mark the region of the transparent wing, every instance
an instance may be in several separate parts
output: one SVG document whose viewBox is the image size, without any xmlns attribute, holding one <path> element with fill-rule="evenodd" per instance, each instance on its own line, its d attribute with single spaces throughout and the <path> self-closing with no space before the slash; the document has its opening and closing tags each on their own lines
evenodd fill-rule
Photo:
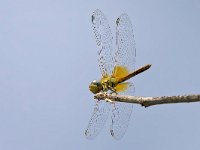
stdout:
<svg viewBox="0 0 200 150">
<path fill-rule="evenodd" d="M 110 27 L 107 20 L 105 16 L 101 11 L 97 9 L 93 12 L 92 19 L 93 30 L 95 35 L 96 42 L 99 49 L 98 53 L 99 55 L 99 65 L 101 72 L 102 76 L 111 75 L 113 69 L 112 52 L 112 39 L 113 39 Z"/>
<path fill-rule="evenodd" d="M 130 72 L 134 71 L 135 67 L 134 65 L 135 63 L 136 52 L 133 31 L 131 22 L 127 14 L 123 14 L 117 19 L 116 24 L 116 42 L 117 48 L 114 59 L 115 61 L 115 65 L 120 66 L 126 66 L 129 71 Z M 112 136 L 116 139 L 121 139 L 125 133 L 129 124 L 130 117 L 132 113 L 132 109 L 133 105 L 128 103 L 124 103 L 116 102 L 112 104 L 112 110 L 111 121 L 112 119 L 111 127 L 110 131 Z M 130 79 L 129 85 L 128 89 L 123 92 L 119 92 L 119 94 L 124 95 L 133 95 L 134 91 L 134 87 L 132 83 L 131 82 L 132 79 Z"/>
<path fill-rule="evenodd" d="M 122 66 L 126 66 L 129 71 L 129 72 L 133 72 L 135 68 L 135 63 L 136 51 L 134 37 L 133 31 L 132 24 L 127 14 L 122 14 L 116 21 L 116 43 L 117 49 L 115 53 L 114 59 L 115 61 L 115 65 Z"/>
<path fill-rule="evenodd" d="M 95 106 L 93 113 L 88 125 L 87 130 L 86 128 L 85 134 L 88 139 L 92 139 L 97 136 L 103 127 L 108 117 L 109 113 L 109 103 L 108 103 L 103 100 L 97 100 Z"/>
<path fill-rule="evenodd" d="M 112 137 L 118 140 L 122 138 L 124 135 L 128 127 L 130 118 L 132 113 L 133 105 L 129 103 L 115 102 L 111 104 L 112 105 L 111 126 L 110 130 Z M 134 93 L 134 88 L 133 84 L 129 83 L 129 87 L 125 92 L 121 92 L 118 94 L 126 95 L 130 93 Z"/>
</svg>

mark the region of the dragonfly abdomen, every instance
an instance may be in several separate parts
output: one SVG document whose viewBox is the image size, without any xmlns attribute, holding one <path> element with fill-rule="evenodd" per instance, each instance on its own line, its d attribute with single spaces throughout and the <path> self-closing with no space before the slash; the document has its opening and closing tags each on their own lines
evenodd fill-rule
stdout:
<svg viewBox="0 0 200 150">
<path fill-rule="evenodd" d="M 151 64 L 148 64 L 144 66 L 131 73 L 126 76 L 119 79 L 118 78 L 118 83 L 121 83 L 139 74 L 145 71 L 151 67 Z"/>
</svg>

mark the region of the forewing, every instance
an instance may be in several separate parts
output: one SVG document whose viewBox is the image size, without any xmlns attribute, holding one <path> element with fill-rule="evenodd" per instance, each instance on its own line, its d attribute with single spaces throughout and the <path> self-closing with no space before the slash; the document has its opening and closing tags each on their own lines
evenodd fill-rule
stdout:
<svg viewBox="0 0 200 150">
<path fill-rule="evenodd" d="M 95 36 L 96 42 L 99 49 L 98 51 L 99 57 L 99 65 L 101 72 L 102 76 L 111 75 L 113 69 L 112 52 L 112 39 L 113 39 L 110 27 L 108 23 L 108 21 L 103 13 L 98 9 L 94 11 L 92 17 L 92 23 L 93 29 Z"/>
<path fill-rule="evenodd" d="M 115 54 L 114 61 L 115 59 L 115 66 L 126 66 L 129 71 L 130 72 L 134 71 L 135 67 L 134 65 L 135 63 L 136 51 L 134 37 L 132 24 L 127 14 L 123 14 L 117 19 L 116 24 L 116 44 L 117 48 Z"/>
<path fill-rule="evenodd" d="M 136 52 L 132 24 L 127 14 L 123 14 L 117 19 L 116 24 L 116 42 L 117 48 L 114 59 L 115 61 L 115 66 L 125 66 L 128 70 L 130 72 L 134 71 L 135 67 L 134 65 L 135 63 Z M 132 112 L 133 106 L 132 104 L 126 103 L 114 102 L 112 105 L 112 110 L 111 121 L 112 119 L 111 127 L 110 131 L 112 136 L 116 139 L 121 139 L 124 135 L 127 129 Z M 127 90 L 120 92 L 118 92 L 118 94 L 123 95 L 133 95 L 134 91 L 134 87 L 130 80 Z"/>
<path fill-rule="evenodd" d="M 108 117 L 109 113 L 109 103 L 108 103 L 103 100 L 97 100 L 95 105 L 93 113 L 88 125 L 87 130 L 86 128 L 85 134 L 88 139 L 92 139 L 98 135 L 103 127 Z"/>
</svg>

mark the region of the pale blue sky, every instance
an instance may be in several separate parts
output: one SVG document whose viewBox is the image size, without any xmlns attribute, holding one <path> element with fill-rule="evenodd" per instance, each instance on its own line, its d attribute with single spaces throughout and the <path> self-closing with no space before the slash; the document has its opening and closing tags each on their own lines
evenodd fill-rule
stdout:
<svg viewBox="0 0 200 150">
<path fill-rule="evenodd" d="M 125 0 L 112 1 L 103 0 L 86 1 L 76 0 L 72 1 L 62 0 L 0 0 L 0 7 L 0 150 L 55 150 L 78 149 L 96 150 L 109 149 L 119 150 L 124 149 L 175 150 L 179 149 L 186 150 L 191 149 L 196 150 L 200 149 L 200 107 L 200 103 L 186 104 L 166 105 L 144 108 L 134 104 L 134 111 L 127 132 L 121 141 L 114 140 L 109 134 L 109 121 L 97 138 L 93 140 L 87 140 L 84 135 L 84 131 L 87 125 L 94 106 L 93 95 L 88 91 L 88 86 L 91 81 L 100 77 L 97 60 L 97 48 L 91 26 L 91 14 L 97 8 L 103 11 L 108 19 L 114 35 L 115 31 L 115 20 L 122 13 L 127 13 L 132 21 L 134 30 L 137 52 L 136 68 L 149 63 L 153 64 L 151 69 L 135 78 L 135 95 L 142 96 L 153 96 L 187 94 L 200 94 L 200 69 L 199 71 L 200 57 L 200 2 L 196 0 L 170 0 L 166 1 L 154 0 L 135 0 L 131 1 Z"/>
</svg>

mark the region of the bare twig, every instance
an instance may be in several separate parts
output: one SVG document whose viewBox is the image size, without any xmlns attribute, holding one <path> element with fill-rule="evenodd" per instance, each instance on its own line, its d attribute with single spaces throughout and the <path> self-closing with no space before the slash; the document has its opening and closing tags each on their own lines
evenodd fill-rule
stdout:
<svg viewBox="0 0 200 150">
<path fill-rule="evenodd" d="M 139 104 L 145 107 L 149 107 L 149 106 L 162 104 L 179 103 L 183 103 L 196 102 L 200 102 L 200 95 L 184 95 L 170 96 L 152 97 L 140 97 L 140 96 L 116 95 L 103 93 L 99 93 L 94 96 L 95 99 L 106 100 L 108 99 L 112 101 L 122 102 L 131 103 Z"/>
</svg>

